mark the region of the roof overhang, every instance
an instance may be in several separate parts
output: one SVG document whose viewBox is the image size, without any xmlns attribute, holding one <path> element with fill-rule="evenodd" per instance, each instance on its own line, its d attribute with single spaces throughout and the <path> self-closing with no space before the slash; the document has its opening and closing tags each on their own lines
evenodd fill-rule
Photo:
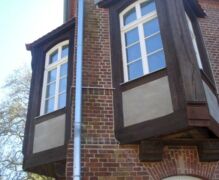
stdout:
<svg viewBox="0 0 219 180">
<path fill-rule="evenodd" d="M 56 36 L 60 35 L 64 33 L 70 29 L 74 27 L 73 26 L 75 22 L 75 18 L 73 18 L 69 20 L 68 21 L 57 28 L 48 33 L 35 41 L 29 44 L 26 44 L 26 48 L 27 50 L 31 50 L 35 47 L 40 46 L 40 45 L 46 43 L 44 42 L 51 40 L 49 39 L 53 39 Z"/>
<path fill-rule="evenodd" d="M 206 14 L 199 3 L 198 0 L 183 0 L 185 4 L 187 4 L 191 7 L 193 11 L 196 15 L 198 17 L 205 17 L 206 15 Z M 114 4 L 120 2 L 118 1 L 123 1 L 121 0 L 95 0 L 95 4 L 96 4 L 101 8 L 110 8 L 110 6 L 112 6 Z"/>
</svg>

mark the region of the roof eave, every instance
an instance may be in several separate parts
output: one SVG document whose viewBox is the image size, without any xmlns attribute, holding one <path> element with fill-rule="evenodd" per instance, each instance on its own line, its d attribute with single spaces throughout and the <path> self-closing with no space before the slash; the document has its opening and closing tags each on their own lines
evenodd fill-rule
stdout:
<svg viewBox="0 0 219 180">
<path fill-rule="evenodd" d="M 41 37 L 35 41 L 31 43 L 27 44 L 26 43 L 26 48 L 27 50 L 31 50 L 35 47 L 38 46 L 43 43 L 49 39 L 55 37 L 53 36 L 57 36 L 58 33 L 62 33 L 66 31 L 67 31 L 70 27 L 71 29 L 73 24 L 74 26 L 75 18 L 73 18 L 69 20 L 65 23 L 53 30 L 45 35 Z"/>
</svg>

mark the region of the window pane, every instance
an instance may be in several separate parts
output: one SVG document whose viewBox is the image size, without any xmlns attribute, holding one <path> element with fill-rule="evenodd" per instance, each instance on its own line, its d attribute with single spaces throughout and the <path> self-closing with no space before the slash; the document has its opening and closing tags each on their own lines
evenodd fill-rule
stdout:
<svg viewBox="0 0 219 180">
<path fill-rule="evenodd" d="M 51 64 L 57 61 L 58 59 L 58 50 L 57 50 L 51 54 L 49 58 L 49 64 Z"/>
<path fill-rule="evenodd" d="M 62 78 L 61 80 L 60 78 L 59 88 L 59 92 L 67 91 L 66 90 L 67 84 L 67 80 L 66 79 L 68 78 Z"/>
<path fill-rule="evenodd" d="M 154 18 L 156 19 L 152 19 L 152 20 L 148 22 L 143 25 L 144 29 L 144 36 L 146 37 L 151 35 L 155 33 L 160 31 L 159 28 L 158 18 Z"/>
<path fill-rule="evenodd" d="M 143 16 L 155 10 L 156 10 L 155 2 L 153 1 L 148 1 L 141 4 L 141 12 L 142 16 Z"/>
<path fill-rule="evenodd" d="M 48 83 L 56 80 L 56 69 L 54 69 L 48 72 L 48 80 L 47 81 Z"/>
<path fill-rule="evenodd" d="M 162 51 L 159 52 L 152 55 L 148 56 L 149 72 L 153 72 L 166 67 L 164 52 Z"/>
<path fill-rule="evenodd" d="M 145 40 L 146 44 L 147 53 L 150 53 L 159 49 L 163 48 L 161 39 L 160 34 L 158 34 L 156 35 L 151 37 Z"/>
<path fill-rule="evenodd" d="M 136 28 L 132 30 L 127 32 L 128 33 L 125 33 L 126 46 L 127 46 L 139 40 L 138 28 Z"/>
<path fill-rule="evenodd" d="M 137 59 L 141 57 L 140 46 L 139 42 L 138 44 L 136 44 L 128 48 L 127 49 L 127 62 L 130 62 Z"/>
<path fill-rule="evenodd" d="M 135 79 L 143 75 L 142 61 L 140 60 L 138 61 L 137 61 L 129 65 L 128 66 L 128 70 L 129 80 Z"/>
<path fill-rule="evenodd" d="M 60 71 L 60 75 L 61 77 L 67 75 L 67 63 L 66 63 L 62 65 L 61 66 Z"/>
<path fill-rule="evenodd" d="M 136 12 L 134 7 L 133 9 L 132 9 L 125 14 L 124 17 L 124 25 L 126 25 L 134 21 L 135 19 L 136 21 Z"/>
<path fill-rule="evenodd" d="M 68 45 L 64 46 L 62 48 L 61 58 L 68 56 L 68 49 L 69 51 Z"/>
<path fill-rule="evenodd" d="M 47 85 L 46 99 L 47 98 L 51 97 L 55 95 L 55 87 L 56 83 L 54 83 Z"/>
<path fill-rule="evenodd" d="M 45 113 L 48 113 L 54 111 L 54 98 L 52 98 L 47 100 L 46 99 L 45 108 Z"/>
<path fill-rule="evenodd" d="M 66 93 L 62 93 L 64 94 L 60 94 L 59 97 L 58 107 L 59 109 L 65 107 L 66 103 Z"/>
</svg>

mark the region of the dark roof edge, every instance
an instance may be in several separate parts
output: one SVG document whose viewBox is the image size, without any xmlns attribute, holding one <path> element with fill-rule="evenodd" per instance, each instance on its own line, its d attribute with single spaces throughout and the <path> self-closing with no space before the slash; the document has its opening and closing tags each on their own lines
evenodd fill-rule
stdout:
<svg viewBox="0 0 219 180">
<path fill-rule="evenodd" d="M 191 1 L 192 2 L 188 1 L 191 3 L 191 6 L 195 13 L 197 17 L 198 17 L 202 18 L 206 16 L 206 14 L 204 10 L 201 6 L 199 2 L 197 1 L 199 0 L 195 0 Z"/>
<path fill-rule="evenodd" d="M 113 3 L 120 1 L 118 0 L 95 0 L 95 4 L 99 5 L 98 6 L 98 7 L 103 8 L 109 8 L 110 5 L 115 4 Z"/>
<path fill-rule="evenodd" d="M 57 35 L 58 34 L 66 31 L 70 29 L 68 28 L 71 28 L 75 21 L 75 18 L 73 18 L 69 20 L 65 23 L 53 30 L 40 38 L 33 42 L 29 44 L 26 44 L 26 49 L 29 50 L 30 50 L 35 47 L 41 44 L 50 38 L 51 38 Z"/>
<path fill-rule="evenodd" d="M 203 9 L 198 1 L 199 0 L 184 0 L 184 2 L 187 1 L 190 5 L 197 17 L 205 17 L 206 15 L 205 11 Z M 108 8 L 115 3 L 119 2 L 121 0 L 95 0 L 95 4 L 99 5 L 98 6 L 98 7 L 103 8 Z"/>
</svg>

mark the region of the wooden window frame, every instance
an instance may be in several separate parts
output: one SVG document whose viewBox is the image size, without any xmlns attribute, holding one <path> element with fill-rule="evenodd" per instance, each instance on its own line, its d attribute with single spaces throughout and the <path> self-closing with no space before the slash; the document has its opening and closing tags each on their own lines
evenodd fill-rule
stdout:
<svg viewBox="0 0 219 180">
<path fill-rule="evenodd" d="M 197 99 L 199 99 L 201 103 L 205 101 L 205 97 L 201 77 L 200 75 L 208 69 L 210 73 L 208 58 L 207 54 L 198 24 L 198 17 L 204 17 L 205 15 L 202 8 L 198 5 L 196 0 L 189 1 L 185 0 L 155 0 L 159 22 L 161 37 L 162 37 L 166 63 L 167 68 L 162 69 L 156 72 L 144 75 L 141 77 L 124 83 L 125 76 L 123 69 L 123 59 L 120 23 L 120 13 L 124 11 L 126 8 L 130 10 L 136 2 L 136 0 L 111 0 L 101 4 L 102 7 L 109 7 L 110 19 L 111 47 L 112 75 L 114 91 L 114 113 L 115 117 L 114 121 L 115 127 L 115 135 L 118 141 L 122 144 L 138 142 L 146 138 L 157 136 L 160 134 L 167 134 L 181 130 L 189 127 L 188 123 L 185 119 L 187 101 L 192 102 Z M 159 118 L 155 121 L 147 121 L 127 127 L 124 126 L 123 107 L 122 93 L 126 90 L 157 79 L 164 76 L 168 76 L 169 83 L 174 111 L 174 113 L 168 116 Z M 208 68 L 201 70 L 198 66 L 195 53 L 186 20 L 185 12 L 187 13 L 191 20 L 197 38 L 197 42 L 203 64 L 203 66 L 208 66 Z M 193 81 L 185 77 L 192 75 L 197 81 Z M 194 97 L 194 88 L 200 89 Z M 166 126 L 173 123 L 176 126 Z M 187 71 L 190 73 L 181 73 Z M 184 88 L 189 86 L 192 88 Z M 183 34 L 183 40 L 181 37 Z"/>
<path fill-rule="evenodd" d="M 63 64 L 68 63 L 68 55 L 63 58 L 61 56 L 63 46 L 64 47 L 67 45 L 69 45 L 69 40 L 66 40 L 57 44 L 49 50 L 46 54 L 45 68 L 44 73 L 44 77 L 42 90 L 41 105 L 40 111 L 40 115 L 43 115 L 51 112 L 45 112 L 45 103 L 47 99 L 46 97 L 47 87 L 48 83 L 47 83 L 49 71 L 56 69 L 56 76 L 55 80 L 56 84 L 55 86 L 54 103 L 54 108 L 52 112 L 62 108 L 64 107 L 59 108 L 58 106 L 59 100 L 58 100 L 60 93 L 59 93 L 60 75 L 60 69 Z M 56 50 L 58 54 L 58 60 L 55 62 L 50 64 L 49 61 L 50 61 L 50 57 Z M 66 91 L 65 92 L 66 94 Z"/>
<path fill-rule="evenodd" d="M 142 15 L 141 8 L 141 4 L 148 1 L 149 2 L 154 2 L 156 7 L 156 3 L 155 1 L 147 0 L 140 0 L 142 1 L 137 1 L 133 3 L 124 9 L 119 15 L 120 24 L 121 40 L 121 46 L 123 66 L 124 82 L 126 82 L 130 81 L 129 77 L 128 76 L 129 72 L 128 71 L 128 65 L 132 63 L 134 63 L 140 59 L 142 64 L 143 74 L 142 76 L 152 73 L 149 70 L 148 58 L 147 55 L 152 53 L 147 53 L 145 42 L 144 31 L 143 26 L 145 23 L 157 18 L 159 22 L 159 20 L 156 9 L 149 13 L 145 15 Z M 139 43 L 141 55 L 142 56 L 135 61 L 127 63 L 127 58 L 126 51 L 125 34 L 128 32 L 134 29 L 137 28 L 138 30 L 139 39 Z M 128 12 L 134 8 L 135 9 L 136 15 L 136 20 L 126 25 L 124 25 L 124 15 Z M 164 51 L 163 47 L 162 48 L 158 49 L 155 53 L 157 52 Z M 159 27 L 159 31 L 152 35 L 160 34 L 160 29 Z M 162 39 L 161 40 L 162 46 L 163 46 Z M 160 70 L 160 69 L 155 71 L 155 72 Z"/>
<path fill-rule="evenodd" d="M 23 167 L 25 170 L 37 172 L 50 176 L 54 176 L 52 169 L 54 169 L 54 165 L 53 162 L 60 162 L 64 167 L 66 156 L 66 152 L 68 143 L 71 136 L 71 119 L 72 93 L 72 85 L 74 77 L 73 78 L 74 51 L 75 19 L 72 19 L 67 22 L 49 33 L 30 44 L 26 45 L 27 50 L 30 50 L 32 55 L 32 78 L 31 83 L 29 100 L 25 130 L 23 146 L 23 150 L 24 160 Z M 68 40 L 69 42 L 68 64 L 67 71 L 67 82 L 66 97 L 70 97 L 66 99 L 66 107 L 62 108 L 50 113 L 42 115 L 40 114 L 41 106 L 41 102 L 44 78 L 44 74 L 46 62 L 46 54 L 57 45 Z M 47 121 L 51 119 L 59 116 L 65 114 L 65 134 L 64 145 L 59 147 L 36 153 L 33 153 L 34 129 L 35 125 L 42 122 Z M 45 169 L 40 168 L 43 163 L 45 165 Z M 47 171 L 46 167 L 52 170 L 51 171 Z"/>
</svg>

